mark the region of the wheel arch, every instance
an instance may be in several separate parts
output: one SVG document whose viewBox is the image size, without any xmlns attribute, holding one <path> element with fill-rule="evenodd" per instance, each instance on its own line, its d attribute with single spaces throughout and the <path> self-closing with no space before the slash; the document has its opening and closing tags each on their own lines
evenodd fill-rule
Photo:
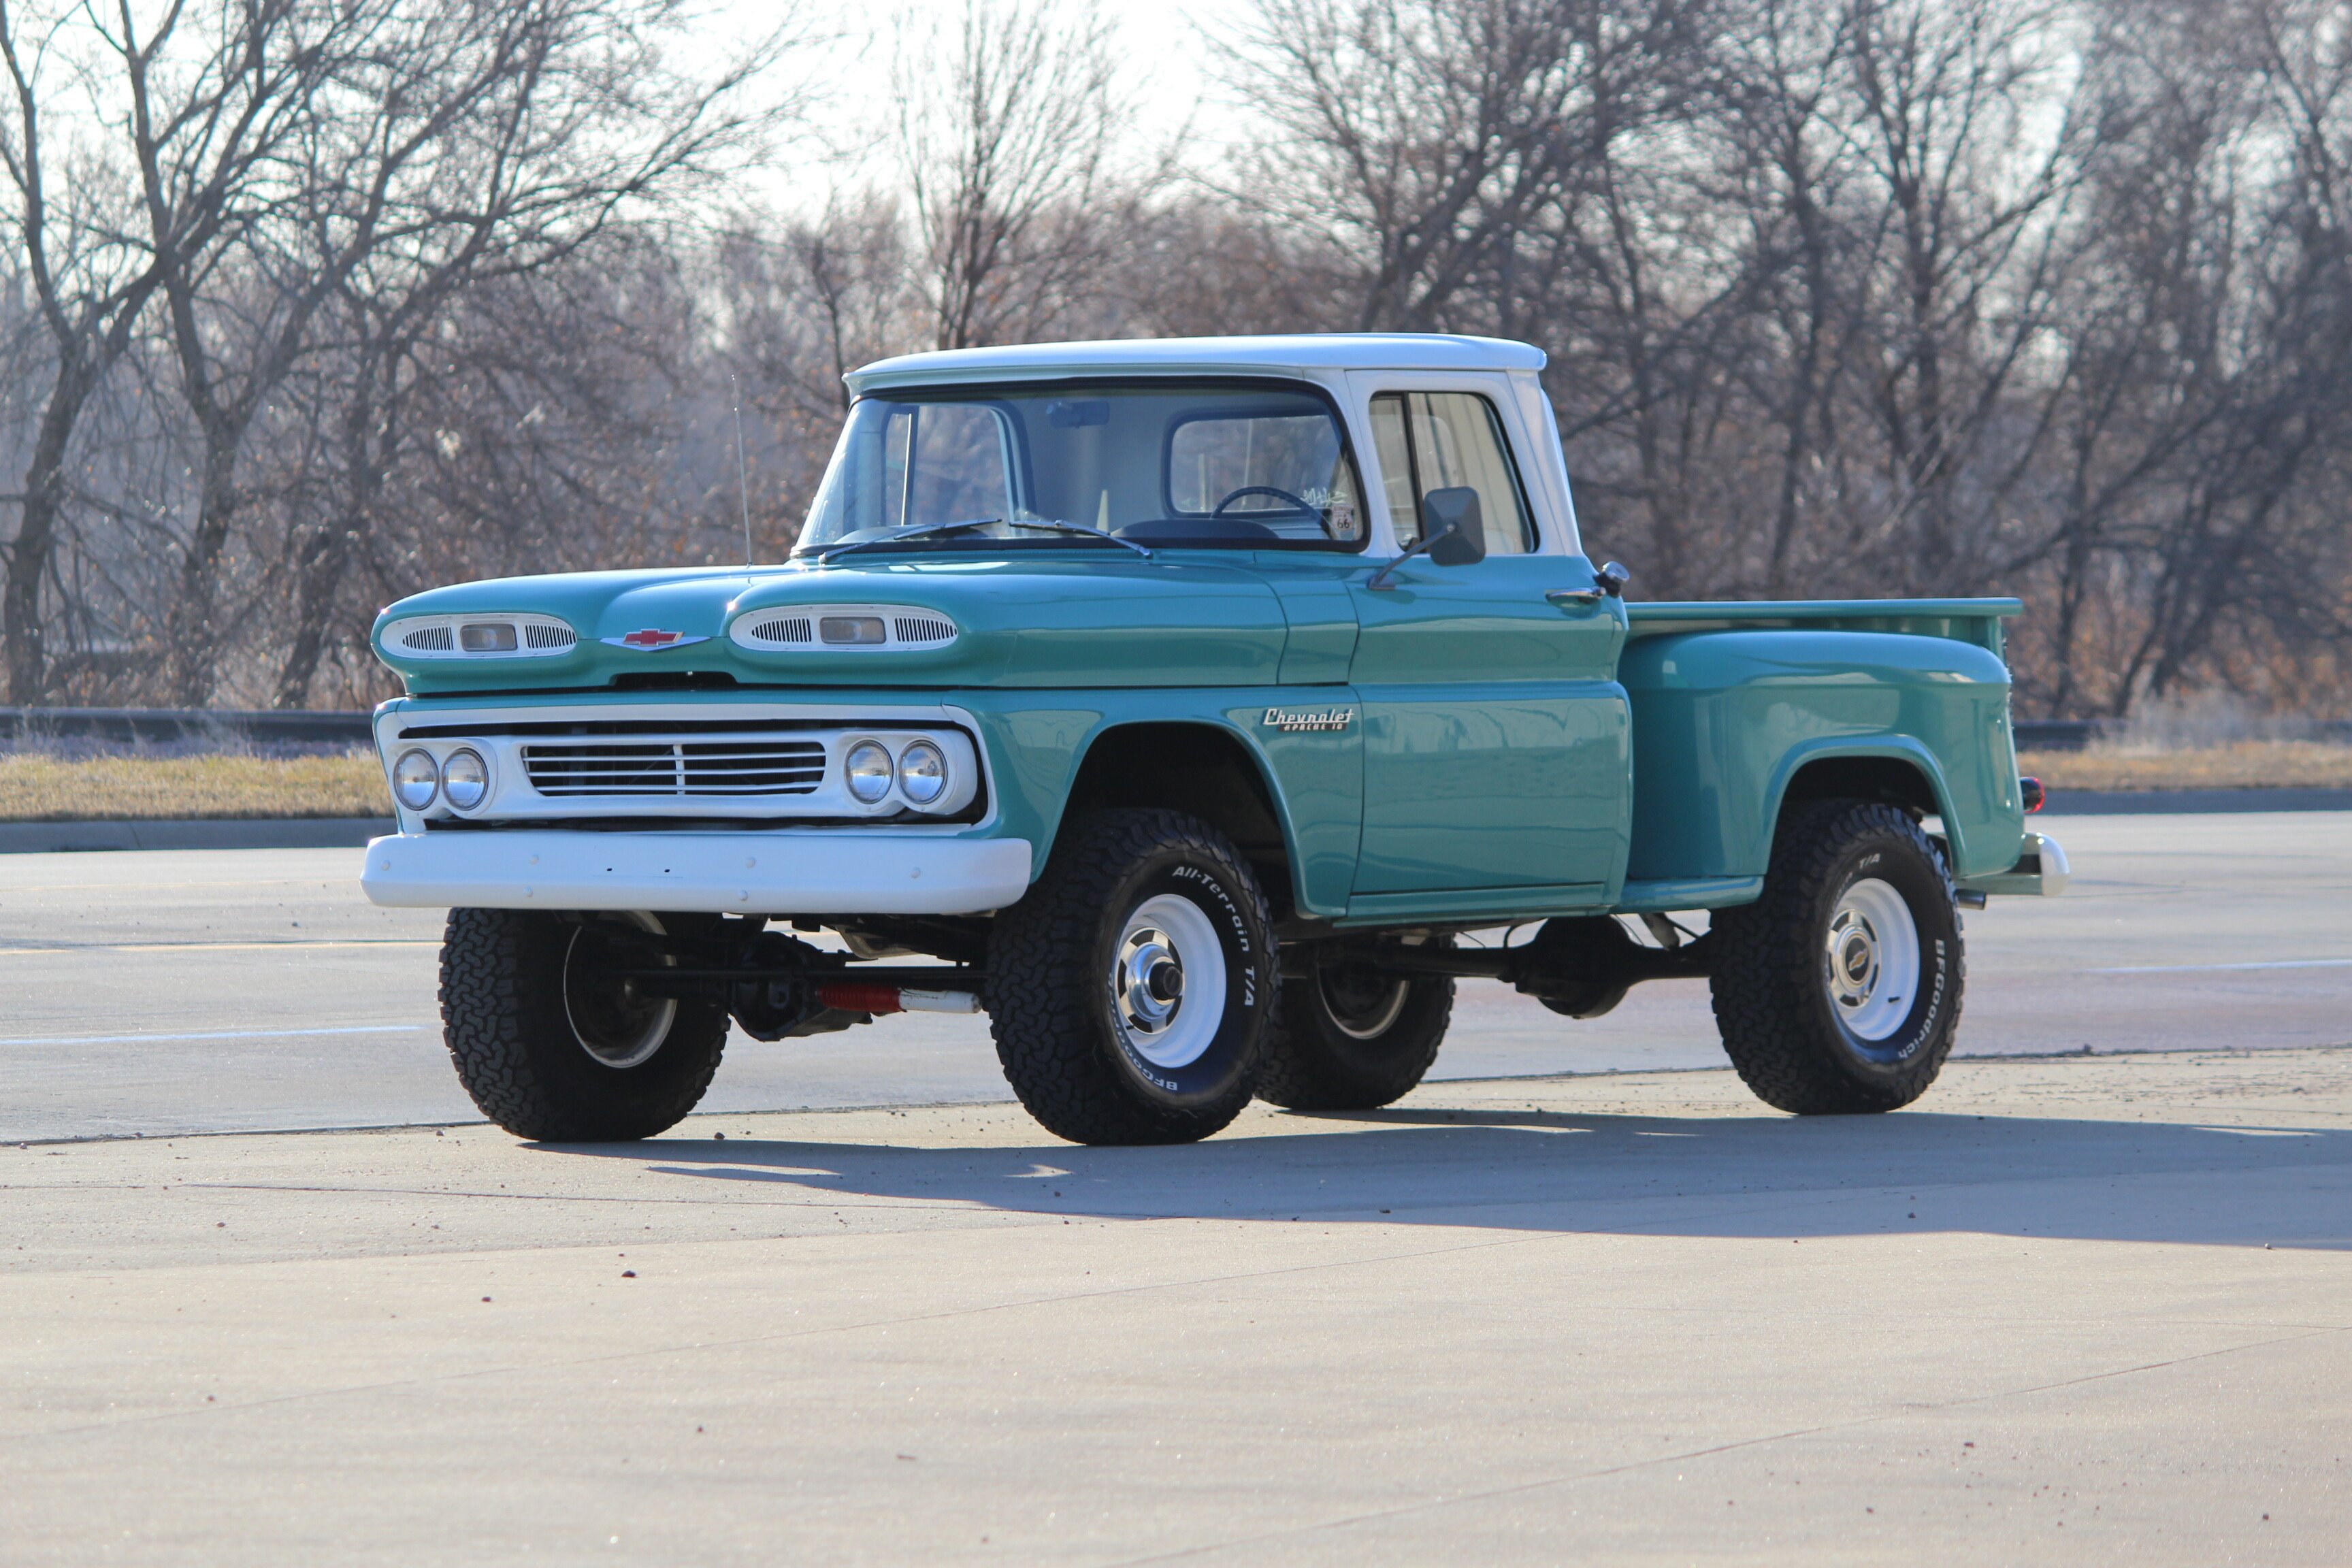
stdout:
<svg viewBox="0 0 2352 1568">
<path fill-rule="evenodd" d="M 1908 736 L 1884 736 L 1862 742 L 1832 740 L 1795 749 L 1782 761 L 1767 798 L 1765 818 L 1777 837 L 1780 823 L 1790 804 L 1811 800 L 1853 798 L 1893 805 L 1941 818 L 1956 863 L 1963 846 L 1948 784 L 1932 751 Z"/>
<path fill-rule="evenodd" d="M 1088 811 L 1124 806 L 1157 807 L 1182 812 L 1199 818 L 1231 841 L 1249 862 L 1281 917 L 1299 900 L 1291 822 L 1273 771 L 1256 750 L 1228 726 L 1190 720 L 1139 720 L 1106 726 L 1089 739 L 1079 759 L 1055 835 L 1057 840 L 1076 816 Z"/>
</svg>

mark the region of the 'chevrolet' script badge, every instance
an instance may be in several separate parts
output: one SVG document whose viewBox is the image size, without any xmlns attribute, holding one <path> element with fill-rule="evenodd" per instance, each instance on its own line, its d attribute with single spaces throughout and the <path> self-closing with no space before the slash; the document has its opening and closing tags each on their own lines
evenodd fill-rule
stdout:
<svg viewBox="0 0 2352 1568">
<path fill-rule="evenodd" d="M 1335 731 L 1346 729 L 1354 718 L 1355 710 L 1351 706 L 1321 709 L 1292 709 L 1268 708 L 1262 723 L 1283 732 Z"/>
<path fill-rule="evenodd" d="M 690 636 L 665 630 L 646 628 L 618 637 L 610 637 L 600 639 L 607 645 L 646 650 L 655 650 L 688 646 L 709 640 L 707 636 Z"/>
</svg>

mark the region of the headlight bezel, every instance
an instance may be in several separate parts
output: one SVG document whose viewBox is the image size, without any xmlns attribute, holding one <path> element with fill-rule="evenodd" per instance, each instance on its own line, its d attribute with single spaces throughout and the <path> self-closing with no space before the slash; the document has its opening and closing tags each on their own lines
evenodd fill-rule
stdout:
<svg viewBox="0 0 2352 1568">
<path fill-rule="evenodd" d="M 439 763 L 430 751 L 421 747 L 411 747 L 397 756 L 389 773 L 391 788 L 395 803 L 404 809 L 420 814 L 429 810 L 441 796 L 441 770 Z M 408 793 L 408 785 L 412 781 L 404 779 L 403 771 L 411 762 L 421 760 L 425 769 L 425 792 L 422 800 L 412 800 Z"/>
</svg>

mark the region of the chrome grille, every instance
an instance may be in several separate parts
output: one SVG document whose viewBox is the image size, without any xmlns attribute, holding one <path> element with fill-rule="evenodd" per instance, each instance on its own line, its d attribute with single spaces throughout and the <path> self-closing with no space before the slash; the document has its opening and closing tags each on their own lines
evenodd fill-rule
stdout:
<svg viewBox="0 0 2352 1568">
<path fill-rule="evenodd" d="M 823 783 L 826 765 L 826 747 L 820 742 L 749 738 L 635 742 L 572 742 L 525 744 L 520 751 L 531 786 L 543 795 L 567 797 L 803 795 L 814 793 Z"/>
<path fill-rule="evenodd" d="M 531 648 L 550 648 L 569 647 L 577 642 L 577 636 L 567 627 L 541 622 L 531 622 L 523 624 L 525 646 Z"/>
<path fill-rule="evenodd" d="M 428 626 L 409 632 L 403 640 L 403 646 L 411 649 L 422 651 L 451 651 L 455 646 L 453 626 L 444 625 Z"/>
</svg>

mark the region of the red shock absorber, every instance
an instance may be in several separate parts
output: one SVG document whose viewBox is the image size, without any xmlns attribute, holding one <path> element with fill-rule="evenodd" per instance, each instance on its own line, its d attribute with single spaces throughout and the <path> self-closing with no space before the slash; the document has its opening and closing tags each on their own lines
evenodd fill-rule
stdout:
<svg viewBox="0 0 2352 1568">
<path fill-rule="evenodd" d="M 895 986 L 851 981 L 831 981 L 819 984 L 816 989 L 817 998 L 824 1006 L 843 1011 L 879 1014 L 898 1013 L 903 1010 L 899 988 Z"/>
</svg>

